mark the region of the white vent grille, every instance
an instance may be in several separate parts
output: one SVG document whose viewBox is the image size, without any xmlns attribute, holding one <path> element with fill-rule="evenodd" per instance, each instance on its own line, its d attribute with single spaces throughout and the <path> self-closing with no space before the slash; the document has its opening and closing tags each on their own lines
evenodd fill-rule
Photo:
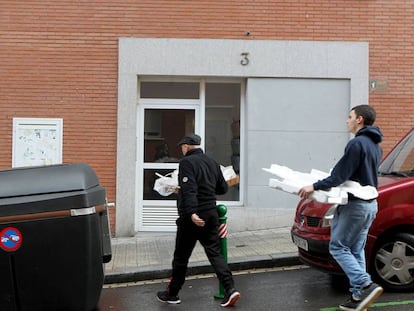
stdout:
<svg viewBox="0 0 414 311">
<path fill-rule="evenodd" d="M 143 210 L 142 221 L 142 231 L 176 231 L 176 224 L 175 222 L 178 216 L 177 212 L 177 208 L 174 206 L 144 206 Z"/>
</svg>

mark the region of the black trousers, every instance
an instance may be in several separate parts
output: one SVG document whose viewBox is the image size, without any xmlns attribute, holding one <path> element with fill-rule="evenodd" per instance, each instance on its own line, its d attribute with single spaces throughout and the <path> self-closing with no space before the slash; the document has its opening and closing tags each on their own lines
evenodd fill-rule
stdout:
<svg viewBox="0 0 414 311">
<path fill-rule="evenodd" d="M 218 215 L 215 207 L 213 209 L 197 212 L 198 216 L 205 221 L 205 227 L 197 227 L 192 221 L 190 217 L 181 217 L 177 219 L 177 230 L 174 256 L 172 264 L 172 276 L 168 287 L 170 295 L 176 296 L 184 283 L 188 265 L 189 259 L 198 240 L 201 244 L 219 280 L 226 291 L 234 287 L 234 283 L 232 274 L 221 252 L 218 231 L 219 224 Z"/>
</svg>

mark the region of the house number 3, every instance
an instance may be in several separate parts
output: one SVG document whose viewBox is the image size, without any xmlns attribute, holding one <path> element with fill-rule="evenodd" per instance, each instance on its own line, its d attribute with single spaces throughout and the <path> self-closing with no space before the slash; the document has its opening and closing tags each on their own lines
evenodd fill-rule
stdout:
<svg viewBox="0 0 414 311">
<path fill-rule="evenodd" d="M 241 53 L 241 58 L 242 56 L 240 63 L 243 66 L 245 66 L 249 64 L 249 57 L 248 59 L 249 54 L 248 52 L 245 52 Z"/>
</svg>

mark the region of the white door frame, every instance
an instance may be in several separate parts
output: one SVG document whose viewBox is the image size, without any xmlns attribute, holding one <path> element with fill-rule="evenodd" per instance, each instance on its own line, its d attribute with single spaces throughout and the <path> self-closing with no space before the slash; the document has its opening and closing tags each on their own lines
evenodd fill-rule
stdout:
<svg viewBox="0 0 414 311">
<path fill-rule="evenodd" d="M 136 184 L 135 222 L 136 226 L 135 231 L 176 231 L 175 220 L 177 215 L 176 200 L 143 200 L 143 174 L 144 170 L 149 168 L 178 169 L 178 163 L 144 163 L 144 115 L 145 109 L 182 109 L 195 111 L 195 132 L 200 134 L 203 138 L 204 134 L 204 115 L 202 107 L 203 103 L 202 99 L 195 100 L 183 99 L 138 99 L 137 120 L 138 120 L 137 133 Z M 163 208 L 163 213 L 165 213 L 166 217 L 171 218 L 171 226 L 144 226 L 144 208 L 158 207 Z M 204 148 L 204 141 L 201 146 Z"/>
</svg>

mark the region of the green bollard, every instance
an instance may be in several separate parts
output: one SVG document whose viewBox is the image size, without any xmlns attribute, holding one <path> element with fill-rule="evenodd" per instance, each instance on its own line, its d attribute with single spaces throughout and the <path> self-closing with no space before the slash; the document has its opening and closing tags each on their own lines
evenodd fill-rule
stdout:
<svg viewBox="0 0 414 311">
<path fill-rule="evenodd" d="M 227 209 L 225 205 L 221 204 L 217 206 L 217 210 L 219 218 L 219 234 L 221 250 L 221 254 L 222 254 L 226 263 L 227 263 L 228 259 L 227 254 L 227 224 L 226 226 L 227 217 L 225 216 L 227 212 Z M 216 298 L 223 299 L 225 293 L 223 285 L 219 282 L 219 291 L 213 296 Z"/>
</svg>

